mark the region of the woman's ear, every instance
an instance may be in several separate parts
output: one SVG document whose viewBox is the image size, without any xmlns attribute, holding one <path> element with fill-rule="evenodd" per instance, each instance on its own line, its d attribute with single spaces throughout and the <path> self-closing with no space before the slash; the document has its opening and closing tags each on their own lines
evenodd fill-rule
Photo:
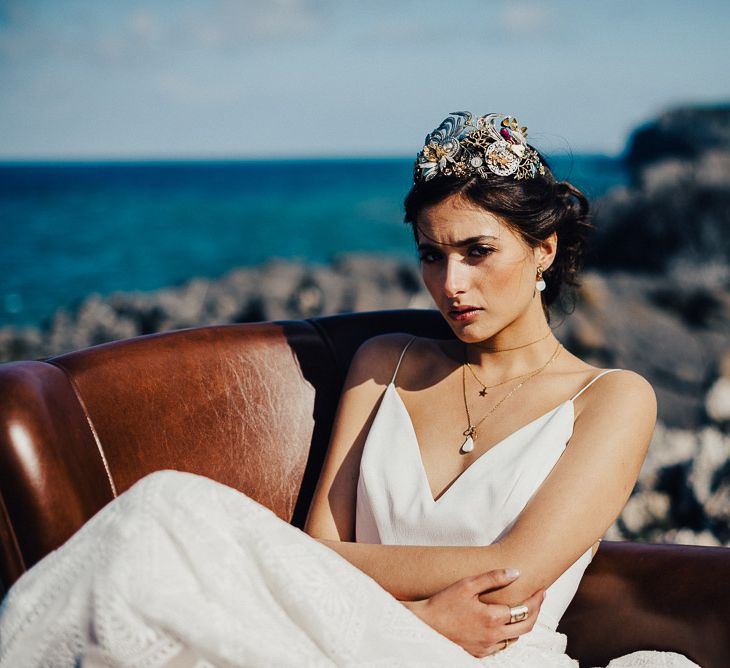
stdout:
<svg viewBox="0 0 730 668">
<path fill-rule="evenodd" d="M 533 249 L 535 257 L 536 264 L 543 267 L 543 270 L 547 270 L 553 263 L 557 252 L 558 242 L 557 232 L 553 232 L 552 234 L 542 241 Z"/>
</svg>

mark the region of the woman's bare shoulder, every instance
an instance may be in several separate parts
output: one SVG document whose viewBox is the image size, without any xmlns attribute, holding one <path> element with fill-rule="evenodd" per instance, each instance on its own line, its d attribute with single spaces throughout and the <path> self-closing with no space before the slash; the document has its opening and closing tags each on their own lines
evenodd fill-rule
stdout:
<svg viewBox="0 0 730 668">
<path fill-rule="evenodd" d="M 632 370 L 626 369 L 597 369 L 590 376 L 590 386 L 577 398 L 577 413 L 596 416 L 609 416 L 613 419 L 627 420 L 636 424 L 654 424 L 656 420 L 657 406 L 656 394 L 651 384 L 644 376 Z"/>
<path fill-rule="evenodd" d="M 372 379 L 378 385 L 387 385 L 390 381 L 401 354 L 410 341 L 418 338 L 409 333 L 401 332 L 393 332 L 374 336 L 366 340 L 360 345 L 352 359 L 348 375 L 348 379 L 351 384 L 356 384 Z"/>
<path fill-rule="evenodd" d="M 594 365 L 569 352 L 564 349 L 562 370 L 569 383 L 576 386 L 576 391 L 586 388 L 580 397 L 585 403 L 597 401 L 603 401 L 614 398 L 618 395 L 627 394 L 636 398 L 648 401 L 656 399 L 653 388 L 646 378 L 633 370 L 610 367 L 602 368 Z"/>
<path fill-rule="evenodd" d="M 594 396 L 604 398 L 627 393 L 632 396 L 647 399 L 655 396 L 653 388 L 647 379 L 637 372 L 629 369 L 592 367 L 589 373 L 590 390 L 593 390 Z"/>
</svg>

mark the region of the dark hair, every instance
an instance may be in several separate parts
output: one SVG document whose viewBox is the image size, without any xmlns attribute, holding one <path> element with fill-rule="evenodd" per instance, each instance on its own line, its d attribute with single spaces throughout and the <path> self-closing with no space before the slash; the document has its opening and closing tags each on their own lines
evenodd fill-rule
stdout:
<svg viewBox="0 0 730 668">
<path fill-rule="evenodd" d="M 454 195 L 499 217 L 532 248 L 557 231 L 558 247 L 555 259 L 544 275 L 547 286 L 542 293 L 543 307 L 549 322 L 548 307 L 556 301 L 565 313 L 571 312 L 574 302 L 565 298 L 564 284 L 576 289 L 579 285 L 578 277 L 587 248 L 587 234 L 593 227 L 590 222 L 589 204 L 584 194 L 567 181 L 557 182 L 541 157 L 546 174 L 520 180 L 491 173 L 486 179 L 476 175 L 466 178 L 449 177 L 440 175 L 430 180 L 415 183 L 405 199 L 405 222 L 411 224 L 417 242 L 417 219 L 422 210 L 439 203 Z M 570 298 L 575 295 L 571 289 Z"/>
</svg>

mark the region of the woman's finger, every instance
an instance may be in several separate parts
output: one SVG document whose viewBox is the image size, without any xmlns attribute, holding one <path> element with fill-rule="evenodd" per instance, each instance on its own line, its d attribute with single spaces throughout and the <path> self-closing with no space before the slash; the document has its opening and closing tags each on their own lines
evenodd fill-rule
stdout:
<svg viewBox="0 0 730 668">
<path fill-rule="evenodd" d="M 505 649 L 505 644 L 504 640 L 500 640 L 500 641 L 487 647 L 483 655 L 484 656 L 488 656 L 494 654 L 501 651 Z M 509 639 L 516 638 L 516 636 L 514 636 Z"/>
<path fill-rule="evenodd" d="M 527 618 L 536 618 L 540 611 L 545 594 L 545 590 L 539 590 L 530 597 L 524 601 L 524 605 L 527 606 Z"/>
<path fill-rule="evenodd" d="M 508 629 L 513 629 L 518 623 L 528 624 L 529 628 L 527 630 L 531 629 L 539 613 L 544 596 L 543 590 L 539 590 L 523 603 L 527 608 L 527 616 L 520 622 L 510 623 L 512 616 L 512 608 L 506 605 L 500 604 L 496 604 L 482 601 L 484 604 L 483 616 L 484 614 L 484 623 L 491 627 L 504 626 Z"/>
<path fill-rule="evenodd" d="M 524 603 L 528 609 L 528 615 L 522 620 L 510 624 L 510 615 L 504 625 L 500 630 L 503 638 L 516 638 L 532 630 L 539 614 L 540 605 L 544 597 L 544 593 L 540 590 Z"/>
<path fill-rule="evenodd" d="M 532 630 L 535 622 L 535 617 L 529 617 L 523 621 L 506 625 L 501 629 L 503 637 L 510 638 L 515 638 L 525 634 Z"/>
<path fill-rule="evenodd" d="M 542 602 L 544 598 L 544 590 L 539 590 L 529 598 L 522 603 L 527 606 L 527 618 L 535 618 L 539 613 Z M 510 606 L 493 604 L 488 601 L 480 597 L 480 601 L 488 606 L 495 606 L 493 614 L 499 612 L 498 622 L 501 624 L 509 624 L 511 617 L 511 610 Z"/>
<path fill-rule="evenodd" d="M 515 569 L 508 569 L 495 569 L 469 578 L 469 585 L 476 595 L 502 588 L 514 582 L 519 576 L 519 571 Z"/>
</svg>

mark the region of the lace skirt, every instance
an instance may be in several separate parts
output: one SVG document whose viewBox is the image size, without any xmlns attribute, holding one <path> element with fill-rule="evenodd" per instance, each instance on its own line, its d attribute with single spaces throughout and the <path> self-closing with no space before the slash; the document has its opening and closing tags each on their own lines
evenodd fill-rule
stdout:
<svg viewBox="0 0 730 668">
<path fill-rule="evenodd" d="M 579 668 L 565 653 L 565 636 L 540 626 L 499 654 L 478 660 L 425 624 L 360 570 L 242 493 L 201 476 L 164 470 L 147 476 L 97 514 L 65 544 L 38 563 L 13 586 L 0 607 L 0 667 L 61 666 L 159 668 L 372 666 L 457 667 L 461 666 Z M 610 663 L 611 668 L 642 666 L 686 667 L 697 665 L 675 654 L 641 652 Z"/>
</svg>

